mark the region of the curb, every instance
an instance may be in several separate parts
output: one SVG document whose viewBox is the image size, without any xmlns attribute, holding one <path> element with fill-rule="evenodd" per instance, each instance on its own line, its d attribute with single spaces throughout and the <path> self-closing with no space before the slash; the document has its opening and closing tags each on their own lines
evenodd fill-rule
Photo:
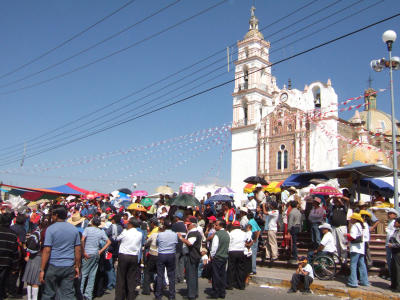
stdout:
<svg viewBox="0 0 400 300">
<path fill-rule="evenodd" d="M 385 292 L 385 293 L 354 288 L 328 288 L 320 284 L 315 284 L 313 283 L 310 287 L 314 294 L 319 295 L 326 295 L 338 297 L 343 298 L 358 299 L 369 300 L 400 300 L 400 295 L 393 293 L 390 291 Z M 274 287 L 286 288 L 289 289 L 291 285 L 290 280 L 286 280 L 274 278 L 259 276 L 252 276 L 250 279 L 251 282 L 258 285 L 266 285 Z"/>
</svg>

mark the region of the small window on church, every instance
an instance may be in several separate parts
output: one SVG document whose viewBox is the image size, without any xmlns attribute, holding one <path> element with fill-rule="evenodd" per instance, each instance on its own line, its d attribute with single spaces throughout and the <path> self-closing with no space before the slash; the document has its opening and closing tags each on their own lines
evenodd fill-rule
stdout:
<svg viewBox="0 0 400 300">
<path fill-rule="evenodd" d="M 282 156 L 282 152 L 280 151 L 278 151 L 277 156 L 277 170 L 281 170 Z"/>
<path fill-rule="evenodd" d="M 278 134 L 278 128 L 279 127 L 275 126 L 273 131 L 274 135 Z"/>
<path fill-rule="evenodd" d="M 282 144 L 280 147 L 279 151 L 277 153 L 277 170 L 279 170 L 283 171 L 283 170 L 288 168 L 288 152 L 286 149 L 285 145 Z"/>
<path fill-rule="evenodd" d="M 249 50 L 246 46 L 245 51 L 245 58 L 248 58 L 249 56 Z"/>
<path fill-rule="evenodd" d="M 291 132 L 292 130 L 292 124 L 288 124 L 288 132 Z"/>
<path fill-rule="evenodd" d="M 244 69 L 244 89 L 248 89 L 249 73 L 247 67 Z"/>
<path fill-rule="evenodd" d="M 312 90 L 313 93 L 314 103 L 315 108 L 320 108 L 321 106 L 321 92 L 319 87 L 317 86 L 315 86 Z"/>
</svg>

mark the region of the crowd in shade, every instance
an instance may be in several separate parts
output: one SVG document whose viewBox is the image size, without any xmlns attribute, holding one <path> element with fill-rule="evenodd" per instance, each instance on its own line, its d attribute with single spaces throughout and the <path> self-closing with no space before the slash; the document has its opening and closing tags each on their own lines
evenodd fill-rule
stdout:
<svg viewBox="0 0 400 300">
<path fill-rule="evenodd" d="M 0 299 L 11 298 L 21 298 L 26 290 L 28 300 L 45 299 L 92 299 L 114 290 L 116 300 L 133 299 L 140 296 L 154 294 L 156 299 L 175 299 L 177 284 L 186 285 L 186 297 L 193 300 L 199 297 L 199 277 L 205 278 L 209 281 L 208 298 L 225 298 L 227 289 L 245 290 L 251 276 L 257 273 L 257 257 L 270 264 L 281 258 L 278 249 L 283 247 L 293 263 L 297 263 L 298 267 L 292 278 L 292 286 L 289 292 L 296 292 L 302 281 L 306 294 L 315 277 L 311 261 L 321 255 L 338 257 L 343 270 L 348 274 L 347 284 L 351 287 L 368 286 L 368 268 L 372 264 L 368 244 L 371 233 L 383 233 L 387 235 L 386 246 L 388 273 L 386 278 L 394 291 L 400 292 L 400 220 L 398 212 L 388 200 L 375 193 L 371 202 L 354 202 L 347 189 L 333 196 L 309 195 L 302 198 L 294 187 L 284 188 L 280 193 L 271 194 L 258 184 L 237 207 L 229 197 L 222 201 L 211 201 L 211 191 L 196 205 L 175 205 L 173 200 L 177 195 L 161 195 L 156 199 L 147 201 L 144 207 L 143 197 L 136 197 L 130 206 L 119 205 L 103 195 L 95 199 L 65 198 L 41 202 L 38 206 L 22 207 L 13 209 L 3 206 L 0 216 L 0 282 Z M 307 256 L 298 256 L 298 235 L 305 232 L 309 233 L 312 243 Z M 278 246 L 278 232 L 283 232 L 283 241 Z"/>
</svg>

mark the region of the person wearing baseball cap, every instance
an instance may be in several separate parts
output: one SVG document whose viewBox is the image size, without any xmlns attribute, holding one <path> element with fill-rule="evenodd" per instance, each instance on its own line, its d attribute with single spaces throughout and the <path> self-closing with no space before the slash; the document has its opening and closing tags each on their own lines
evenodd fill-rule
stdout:
<svg viewBox="0 0 400 300">
<path fill-rule="evenodd" d="M 240 229 L 240 222 L 235 220 L 232 224 L 232 229 L 229 233 L 230 240 L 229 244 L 228 253 L 228 258 L 227 281 L 227 289 L 238 288 L 236 289 L 245 290 L 245 279 L 246 275 L 244 272 L 244 252 L 246 245 L 247 236 L 245 232 Z"/>
<path fill-rule="evenodd" d="M 353 288 L 358 287 L 357 271 L 359 272 L 360 280 L 360 284 L 363 286 L 369 286 L 368 276 L 367 269 L 365 263 L 365 243 L 363 239 L 364 234 L 363 230 L 364 226 L 364 221 L 362 217 L 359 213 L 353 213 L 350 218 L 351 227 L 350 232 L 347 236 L 348 240 L 350 243 L 350 275 L 347 282 L 348 286 Z"/>
<path fill-rule="evenodd" d="M 321 240 L 320 244 L 316 250 L 314 250 L 314 255 L 328 255 L 333 256 L 333 254 L 337 251 L 335 241 L 332 232 L 332 228 L 330 224 L 326 223 L 323 224 L 319 226 L 319 228 L 322 232 L 323 236 Z M 310 259 L 308 260 L 311 260 L 311 256 Z"/>
<path fill-rule="evenodd" d="M 201 249 L 202 236 L 197 227 L 198 222 L 196 217 L 192 216 L 186 220 L 188 232 L 186 238 L 183 237 L 181 233 L 177 233 L 179 240 L 183 243 L 183 247 L 189 250 L 182 252 L 186 253 L 185 255 L 185 268 L 186 276 L 187 292 L 187 296 L 189 300 L 193 300 L 197 297 L 199 293 L 198 282 L 198 267 L 200 262 L 201 256 L 200 248 Z"/>
<path fill-rule="evenodd" d="M 291 283 L 291 287 L 288 291 L 288 293 L 296 293 L 298 289 L 299 284 L 302 282 L 304 285 L 304 289 L 303 293 L 305 294 L 309 294 L 311 293 L 310 286 L 312 284 L 314 277 L 312 266 L 308 263 L 308 259 L 304 256 L 303 256 L 298 259 L 297 264 L 298 262 L 298 267 L 296 271 L 292 276 Z"/>
</svg>

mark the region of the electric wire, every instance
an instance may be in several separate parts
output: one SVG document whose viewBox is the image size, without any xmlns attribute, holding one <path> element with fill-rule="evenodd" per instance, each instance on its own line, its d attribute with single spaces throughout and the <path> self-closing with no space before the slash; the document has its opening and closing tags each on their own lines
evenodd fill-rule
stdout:
<svg viewBox="0 0 400 300">
<path fill-rule="evenodd" d="M 124 124 L 154 113 L 159 111 L 189 100 L 197 97 L 219 88 L 235 81 L 236 78 L 218 84 L 211 87 L 203 90 L 160 107 L 144 113 L 138 116 L 122 121 L 121 121 L 99 131 L 93 132 L 87 134 L 83 137 L 76 138 L 58 145 L 42 151 L 33 155 L 27 155 L 26 159 L 27 158 L 39 155 L 40 154 L 66 145 L 82 139 L 84 138 Z M 330 40 L 307 49 L 285 58 L 278 61 L 270 64 L 269 66 L 260 68 L 256 70 L 249 72 L 249 76 L 251 74 L 272 66 L 277 65 L 315 50 L 333 43 L 350 36 L 397 17 L 400 16 L 400 12 L 396 14 L 386 18 L 362 27 L 358 29 Z M 4 164 L 0 164 L 2 166 L 20 160 L 16 160 Z"/>
<path fill-rule="evenodd" d="M 144 22 L 154 17 L 164 11 L 180 2 L 182 0 L 175 0 L 174 2 L 164 7 L 145 17 L 131 25 L 115 33 L 96 43 L 67 57 L 67 58 L 63 59 L 44 68 L 24 76 L 20 78 L 4 84 L 1 84 L 0 87 L 1 88 L 7 87 L 16 83 L 20 82 L 54 68 L 94 48 L 112 39 Z"/>
<path fill-rule="evenodd" d="M 67 138 L 72 137 L 82 132 L 86 132 L 88 130 L 93 129 L 98 126 L 92 126 L 92 127 L 83 131 L 76 133 L 72 136 L 64 137 L 64 139 Z M 295 32 L 298 32 L 315 24 L 316 22 L 313 23 L 308 25 L 297 31 Z M 93 123 L 91 122 L 93 121 L 89 121 L 84 124 L 76 128 L 80 128 L 85 125 Z M 118 111 L 134 103 L 129 104 L 123 107 L 113 111 L 112 113 L 116 111 Z M 153 92 L 138 100 L 141 100 L 145 98 L 146 98 L 154 93 L 155 92 Z M 153 101 L 149 101 L 144 104 L 145 105 L 140 105 L 138 108 L 142 107 L 152 102 Z M 215 72 L 217 70 L 222 68 L 224 66 L 220 66 L 211 72 Z M 102 125 L 107 122 L 111 121 L 115 121 L 112 119 L 104 122 L 103 119 L 101 125 Z M 124 112 L 123 115 L 124 115 L 136 109 L 131 109 L 131 110 Z M 4 157 L 3 155 L 3 161 L 4 161 L 13 157 Z M 40 146 L 40 147 L 44 147 L 48 145 L 51 145 L 53 143 L 48 143 L 48 144 Z M 103 118 L 101 117 L 105 117 L 109 114 L 106 114 L 102 116 L 97 119 L 101 119 Z M 185 92 L 177 95 L 174 97 L 178 97 L 185 93 Z M 167 100 L 160 103 L 165 103 L 172 99 L 168 99 L 169 100 Z M 338 13 L 342 11 L 347 8 L 345 8 L 340 10 L 336 13 Z M 178 89 L 179 89 L 187 85 L 187 84 L 177 88 Z M 163 90 L 167 87 L 163 87 L 158 91 Z M 156 107 L 160 104 L 156 104 L 155 106 L 154 106 L 150 108 Z M 282 39 L 278 39 L 280 40 L 274 41 L 274 43 L 277 42 Z M 169 94 L 171 93 L 169 93 L 162 95 L 164 96 Z M 354 5 L 361 1 L 359 1 L 353 4 Z M 329 17 L 333 16 L 333 14 L 332 13 Z M 218 76 L 220 76 L 224 74 L 223 72 L 222 74 Z M 199 79 L 205 76 L 201 76 Z M 135 102 L 133 103 L 137 102 L 139 101 L 133 101 Z M 193 82 L 193 81 L 189 83 L 189 84 Z M 375 5 L 378 4 L 377 2 Z M 35 147 L 32 148 L 35 149 Z M 324 19 L 319 19 L 322 20 Z M 276 33 L 272 34 L 273 35 Z M 214 63 L 210 64 L 211 65 Z M 178 82 L 180 81 L 179 79 Z M 69 132 L 71 131 L 66 131 Z M 57 135 L 58 136 L 61 134 Z"/>
<path fill-rule="evenodd" d="M 88 27 L 79 32 L 75 34 L 71 37 L 54 47 L 48 50 L 40 55 L 16 68 L 2 75 L 0 75 L 0 79 L 1 79 L 15 73 L 16 72 L 39 60 L 44 57 L 62 47 L 85 33 L 99 24 L 103 22 L 120 11 L 124 9 L 137 0 L 130 0 L 130 1 L 120 7 L 114 11 L 107 15 Z"/>
</svg>

